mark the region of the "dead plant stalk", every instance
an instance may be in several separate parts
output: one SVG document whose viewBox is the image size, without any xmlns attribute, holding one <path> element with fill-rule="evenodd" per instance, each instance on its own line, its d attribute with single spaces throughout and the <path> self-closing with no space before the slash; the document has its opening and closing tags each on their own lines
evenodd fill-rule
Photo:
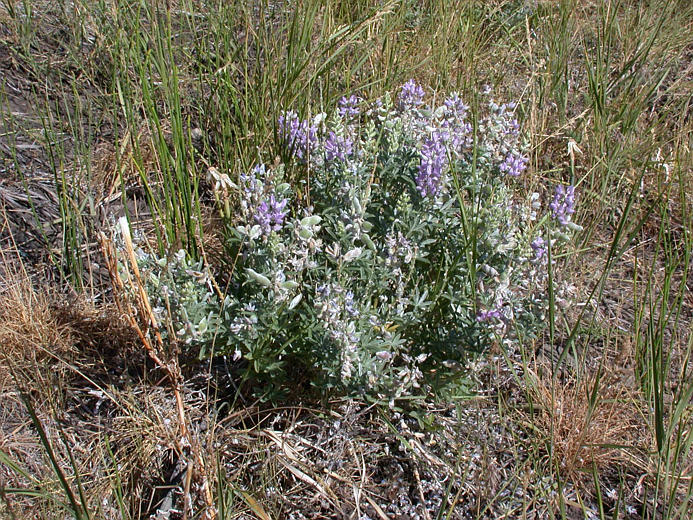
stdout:
<svg viewBox="0 0 693 520">
<path fill-rule="evenodd" d="M 100 245 L 106 261 L 118 309 L 137 333 L 149 356 L 159 368 L 163 370 L 170 381 L 176 402 L 180 432 L 177 444 L 179 456 L 190 459 L 184 464 L 188 466 L 190 475 L 194 475 L 199 483 L 203 499 L 206 506 L 202 518 L 206 520 L 216 520 L 217 515 L 201 448 L 197 440 L 190 434 L 183 396 L 181 391 L 183 379 L 176 350 L 166 362 L 163 358 L 164 346 L 156 318 L 152 310 L 147 293 L 139 271 L 127 219 L 121 219 L 120 224 L 127 256 L 137 289 L 137 305 L 141 314 L 148 322 L 156 342 L 156 346 L 152 344 L 147 334 L 148 330 L 143 330 L 134 314 L 126 309 L 121 300 L 124 290 L 122 282 L 118 274 L 116 253 L 112 241 L 102 233 L 100 240 Z M 191 487 L 187 484 L 184 495 L 184 520 L 188 518 L 188 513 L 192 508 L 192 502 L 189 491 Z"/>
</svg>

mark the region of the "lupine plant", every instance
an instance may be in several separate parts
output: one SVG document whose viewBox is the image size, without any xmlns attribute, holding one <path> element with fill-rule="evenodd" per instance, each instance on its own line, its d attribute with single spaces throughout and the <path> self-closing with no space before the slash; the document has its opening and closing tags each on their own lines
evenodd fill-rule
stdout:
<svg viewBox="0 0 693 520">
<path fill-rule="evenodd" d="M 160 335 L 167 340 L 165 345 L 171 353 L 182 349 L 193 350 L 203 356 L 207 347 L 211 345 L 218 329 L 221 305 L 210 274 L 203 265 L 202 261 L 191 261 L 184 250 L 179 250 L 167 257 L 159 257 L 152 251 L 138 246 L 133 252 L 145 286 L 152 312 L 152 318 L 157 322 L 146 324 L 156 326 Z M 118 275 L 133 299 L 138 298 L 137 276 L 132 272 L 123 254 L 118 264 Z M 114 240 L 117 249 L 122 253 L 125 248 L 121 224 L 115 233 Z M 136 234 L 134 238 L 138 242 L 144 244 L 144 239 Z"/>
<path fill-rule="evenodd" d="M 559 186 L 546 214 L 539 193 L 524 196 L 516 181 L 528 167 L 528 150 L 512 105 L 491 102 L 474 121 L 459 94 L 450 94 L 439 107 L 426 105 L 424 89 L 410 80 L 393 99 L 389 94 L 369 105 L 355 96 L 342 98 L 333 112 L 305 119 L 289 109 L 278 118 L 277 134 L 286 156 L 306 179 L 292 186 L 284 181 L 285 165 L 259 165 L 232 182 L 227 175 L 211 170 L 216 200 L 228 226 L 228 250 L 232 267 L 227 295 L 222 302 L 198 276 L 199 301 L 179 299 L 198 310 L 181 312 L 157 305 L 175 314 L 175 334 L 193 345 L 203 357 L 213 352 L 227 355 L 246 368 L 246 375 L 283 385 L 294 384 L 297 373 L 321 389 L 393 397 L 407 395 L 430 384 L 427 374 L 445 374 L 496 341 L 510 346 L 518 335 L 531 336 L 540 332 L 546 305 L 548 247 L 558 247 L 579 227 L 571 222 L 576 195 L 574 188 Z M 165 262 L 154 259 L 153 281 Z M 182 282 L 188 285 L 190 269 L 181 266 Z M 209 330 L 214 323 L 213 348 Z"/>
</svg>

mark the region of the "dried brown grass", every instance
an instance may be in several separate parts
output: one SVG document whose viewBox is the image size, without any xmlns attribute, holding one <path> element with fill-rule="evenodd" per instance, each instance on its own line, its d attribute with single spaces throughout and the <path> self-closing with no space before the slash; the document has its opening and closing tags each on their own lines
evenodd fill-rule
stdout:
<svg viewBox="0 0 693 520">
<path fill-rule="evenodd" d="M 598 472 L 616 474 L 619 468 L 623 469 L 637 460 L 639 455 L 651 449 L 652 438 L 641 408 L 642 404 L 641 396 L 632 388 L 624 384 L 620 376 L 599 371 L 579 378 L 563 373 L 563 377 L 551 378 L 551 370 L 536 366 L 527 369 L 528 394 L 534 413 L 525 415 L 524 421 L 531 429 L 536 444 L 543 447 L 544 459 L 547 468 L 556 468 L 575 485 L 582 487 L 590 493 L 594 493 L 592 471 L 596 468 Z"/>
<path fill-rule="evenodd" d="M 25 271 L 13 271 L 7 262 L 3 262 L 5 266 L 4 272 L 0 274 L 0 342 L 3 346 L 0 356 L 0 388 L 11 386 L 10 367 L 23 368 L 47 366 L 52 356 L 68 359 L 75 355 L 75 336 L 73 327 L 59 319 L 47 288 L 36 289 Z M 35 376 L 42 377 L 40 370 Z"/>
</svg>

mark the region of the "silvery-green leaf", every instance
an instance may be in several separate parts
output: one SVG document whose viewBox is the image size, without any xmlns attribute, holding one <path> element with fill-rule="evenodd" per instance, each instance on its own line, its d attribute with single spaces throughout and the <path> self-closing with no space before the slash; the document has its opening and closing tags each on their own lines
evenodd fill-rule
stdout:
<svg viewBox="0 0 693 520">
<path fill-rule="evenodd" d="M 541 205 L 541 203 L 539 199 L 539 193 L 535 192 L 533 192 L 530 197 L 531 205 L 533 209 L 540 209 Z"/>
<path fill-rule="evenodd" d="M 571 221 L 569 221 L 566 223 L 566 227 L 573 231 L 579 232 L 583 230 L 583 227 Z"/>
<path fill-rule="evenodd" d="M 294 281 L 291 280 L 281 283 L 280 287 L 284 289 L 288 289 L 291 290 L 295 289 L 299 287 L 299 284 Z"/>
<path fill-rule="evenodd" d="M 199 322 L 197 327 L 198 333 L 205 333 L 208 327 L 208 321 L 206 317 Z"/>
<path fill-rule="evenodd" d="M 421 353 L 423 354 L 419 354 L 415 359 L 418 363 L 422 363 L 428 358 L 430 354 L 426 353 Z"/>
<path fill-rule="evenodd" d="M 304 239 L 307 240 L 313 237 L 313 232 L 306 228 L 301 228 L 299 231 L 299 236 Z"/>
<path fill-rule="evenodd" d="M 343 257 L 343 261 L 346 262 L 350 262 L 356 259 L 360 256 L 362 252 L 362 248 L 358 247 L 353 249 L 352 249 L 346 253 Z"/>
<path fill-rule="evenodd" d="M 259 238 L 262 234 L 262 229 L 260 225 L 254 225 L 250 230 L 249 234 L 249 238 L 254 240 L 255 239 Z"/>
<path fill-rule="evenodd" d="M 304 217 L 300 222 L 302 227 L 311 227 L 316 225 L 320 223 L 322 219 L 319 215 L 312 215 L 310 216 Z"/>
<path fill-rule="evenodd" d="M 246 268 L 246 273 L 247 271 L 248 276 L 261 285 L 265 287 L 271 287 L 271 281 L 265 276 L 257 272 L 250 268 Z"/>
<path fill-rule="evenodd" d="M 358 215 L 361 215 L 363 211 L 362 208 L 360 201 L 358 197 L 359 196 L 354 196 L 352 200 L 352 204 L 354 208 L 354 209 Z"/>
<path fill-rule="evenodd" d="M 481 267 L 481 270 L 490 276 L 495 277 L 497 277 L 499 274 L 497 270 L 491 266 L 487 264 L 483 264 Z"/>
<path fill-rule="evenodd" d="M 291 187 L 290 184 L 286 183 L 282 183 L 278 185 L 276 189 L 277 193 L 282 194 L 286 193 L 291 191 Z"/>
<path fill-rule="evenodd" d="M 508 241 L 508 242 L 500 244 L 497 249 L 499 253 L 504 253 L 510 251 L 516 247 L 517 246 L 517 242 L 513 239 L 512 239 Z"/>
<path fill-rule="evenodd" d="M 288 306 L 288 310 L 291 310 L 295 308 L 300 302 L 302 298 L 302 294 L 300 293 L 299 293 L 292 299 Z"/>
<path fill-rule="evenodd" d="M 368 232 L 372 230 L 373 226 L 373 224 L 367 221 L 364 221 L 361 226 L 364 231 Z"/>
</svg>

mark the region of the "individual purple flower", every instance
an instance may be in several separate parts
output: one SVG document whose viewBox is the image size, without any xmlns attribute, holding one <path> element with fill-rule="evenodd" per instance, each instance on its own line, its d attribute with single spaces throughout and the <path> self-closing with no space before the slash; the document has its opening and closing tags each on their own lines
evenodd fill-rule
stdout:
<svg viewBox="0 0 693 520">
<path fill-rule="evenodd" d="M 284 199 L 278 202 L 272 193 L 269 198 L 269 202 L 264 201 L 257 207 L 254 215 L 254 219 L 261 227 L 264 234 L 268 234 L 272 231 L 278 231 L 282 228 L 283 221 L 289 210 L 285 210 L 288 200 Z"/>
<path fill-rule="evenodd" d="M 347 291 L 344 298 L 344 307 L 347 312 L 350 316 L 358 316 L 360 312 L 356 309 L 354 295 L 352 291 Z"/>
<path fill-rule="evenodd" d="M 266 170 L 264 165 L 257 165 L 252 172 L 247 174 L 241 173 L 239 177 L 241 187 L 246 197 L 250 199 L 263 191 L 264 187 L 264 179 L 266 175 Z"/>
<path fill-rule="evenodd" d="M 278 125 L 279 137 L 290 152 L 300 160 L 307 161 L 310 154 L 317 144 L 317 126 L 313 124 L 308 120 L 300 120 L 297 114 L 292 111 L 287 111 L 278 117 Z"/>
<path fill-rule="evenodd" d="M 544 240 L 542 237 L 538 237 L 530 244 L 534 252 L 535 256 L 533 259 L 534 262 L 539 262 L 546 254 L 546 245 Z"/>
<path fill-rule="evenodd" d="M 403 109 L 417 107 L 421 105 L 425 94 L 423 88 L 412 79 L 403 85 L 398 99 L 400 107 Z"/>
<path fill-rule="evenodd" d="M 569 186 L 565 187 L 559 184 L 556 188 L 553 200 L 550 205 L 554 219 L 555 218 L 559 221 L 561 225 L 567 225 L 571 221 L 571 216 L 575 211 L 574 207 L 575 201 L 575 186 Z"/>
<path fill-rule="evenodd" d="M 458 93 L 454 92 L 444 101 L 445 111 L 445 119 L 452 119 L 463 120 L 466 116 L 469 106 L 465 104 Z"/>
<path fill-rule="evenodd" d="M 480 311 L 477 315 L 476 320 L 478 322 L 487 322 L 496 319 L 502 319 L 502 313 L 500 307 L 484 311 Z"/>
<path fill-rule="evenodd" d="M 420 153 L 421 161 L 419 167 L 419 172 L 416 178 L 417 187 L 422 197 L 426 197 L 430 195 L 434 196 L 438 193 L 440 189 L 443 170 L 447 164 L 447 151 L 443 134 L 436 131 L 431 137 L 425 140 Z"/>
<path fill-rule="evenodd" d="M 334 132 L 330 131 L 327 138 L 324 143 L 325 155 L 326 160 L 330 162 L 337 160 L 344 161 L 346 160 L 347 156 L 351 155 L 353 151 L 353 142 L 350 138 L 338 135 Z"/>
<path fill-rule="evenodd" d="M 352 95 L 349 97 L 342 97 L 338 102 L 338 109 L 339 113 L 342 118 L 349 118 L 354 117 L 359 115 L 360 111 L 358 105 L 360 101 L 356 95 Z"/>
<path fill-rule="evenodd" d="M 526 169 L 528 161 L 528 157 L 521 155 L 516 152 L 509 152 L 506 157 L 505 160 L 501 163 L 499 168 L 501 172 L 513 177 L 520 176 Z"/>
</svg>

